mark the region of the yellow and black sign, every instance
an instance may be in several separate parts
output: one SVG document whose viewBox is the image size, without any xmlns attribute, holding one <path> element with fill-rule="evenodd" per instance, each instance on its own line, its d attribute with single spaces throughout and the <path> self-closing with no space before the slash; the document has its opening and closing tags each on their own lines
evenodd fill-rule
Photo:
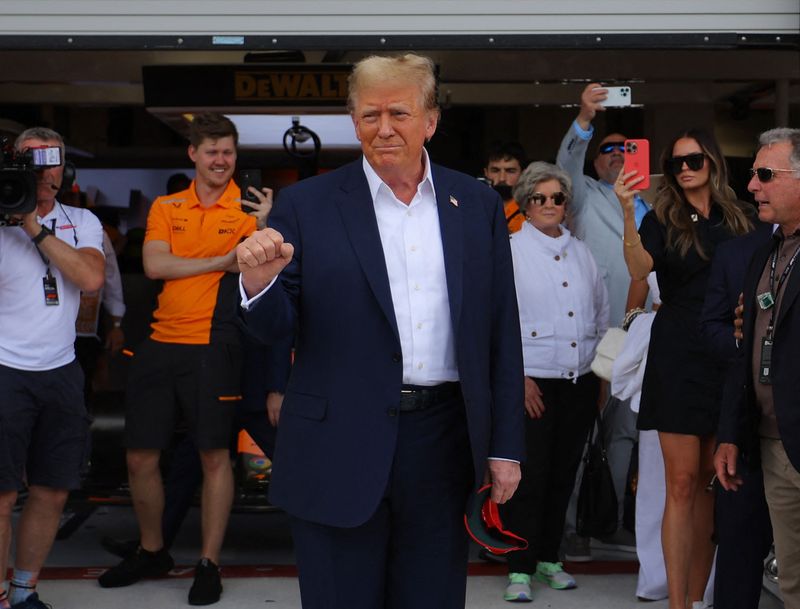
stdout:
<svg viewBox="0 0 800 609">
<path fill-rule="evenodd" d="M 302 102 L 309 100 L 321 100 L 337 102 L 344 102 L 347 95 L 347 82 L 348 72 L 311 72 L 301 73 L 293 71 L 268 71 L 258 72 L 237 70 L 234 75 L 236 101 L 279 101 Z"/>
<path fill-rule="evenodd" d="M 347 65 L 258 65 L 160 66 L 144 66 L 143 73 L 145 104 L 149 107 L 203 107 L 207 108 L 245 106 L 342 106 L 346 103 L 347 91 L 347 80 L 351 67 Z"/>
</svg>

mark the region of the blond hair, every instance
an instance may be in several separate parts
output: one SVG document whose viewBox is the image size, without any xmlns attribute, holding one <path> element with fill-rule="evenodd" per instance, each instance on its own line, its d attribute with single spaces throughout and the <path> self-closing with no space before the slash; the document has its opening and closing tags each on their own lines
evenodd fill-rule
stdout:
<svg viewBox="0 0 800 609">
<path fill-rule="evenodd" d="M 412 53 L 408 53 L 397 56 L 382 56 L 374 55 L 366 57 L 355 64 L 348 80 L 348 95 L 347 106 L 350 113 L 354 112 L 359 92 L 366 87 L 380 84 L 395 83 L 416 85 L 420 89 L 423 105 L 426 110 L 438 112 L 437 88 L 434 62 L 428 57 Z"/>
</svg>

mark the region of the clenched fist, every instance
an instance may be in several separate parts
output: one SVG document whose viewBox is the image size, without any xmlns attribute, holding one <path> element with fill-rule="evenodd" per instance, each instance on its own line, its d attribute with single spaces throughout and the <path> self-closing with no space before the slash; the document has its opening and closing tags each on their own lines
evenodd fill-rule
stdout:
<svg viewBox="0 0 800 609">
<path fill-rule="evenodd" d="M 290 244 L 284 242 L 283 237 L 278 231 L 270 228 L 265 228 L 254 233 L 237 246 L 236 253 L 236 258 L 242 277 L 242 285 L 248 297 L 251 298 L 263 290 L 291 261 L 295 248 Z"/>
</svg>

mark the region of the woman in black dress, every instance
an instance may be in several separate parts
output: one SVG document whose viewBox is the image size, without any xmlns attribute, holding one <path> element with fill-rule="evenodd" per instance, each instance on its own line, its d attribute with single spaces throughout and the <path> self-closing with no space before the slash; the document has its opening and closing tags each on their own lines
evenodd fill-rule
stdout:
<svg viewBox="0 0 800 609">
<path fill-rule="evenodd" d="M 623 253 L 633 279 L 642 279 L 655 269 L 663 303 L 658 311 L 653 324 L 638 419 L 638 429 L 657 429 L 665 463 L 666 499 L 662 529 L 662 543 L 667 572 L 670 609 L 700 607 L 713 559 L 713 493 L 704 491 L 713 475 L 713 457 L 723 369 L 706 353 L 699 338 L 698 325 L 714 250 L 719 243 L 751 230 L 750 214 L 728 185 L 726 163 L 713 136 L 702 129 L 692 129 L 675 138 L 661 156 L 664 179 L 655 196 L 654 209 L 645 216 L 637 234 L 633 198 L 642 176 L 635 177 L 635 172 L 620 175 L 614 187 L 624 212 Z"/>
</svg>

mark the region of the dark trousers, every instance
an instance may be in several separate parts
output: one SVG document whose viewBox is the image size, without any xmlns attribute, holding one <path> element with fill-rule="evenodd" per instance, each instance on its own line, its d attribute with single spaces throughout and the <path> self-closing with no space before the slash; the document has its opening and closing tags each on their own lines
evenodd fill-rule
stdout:
<svg viewBox="0 0 800 609">
<path fill-rule="evenodd" d="M 399 413 L 398 441 L 388 487 L 373 516 L 362 525 L 352 528 L 333 527 L 293 518 L 291 524 L 298 564 L 303 609 L 464 609 L 465 599 L 468 543 L 463 521 L 465 505 L 474 477 L 462 399 L 453 399 L 420 411 Z M 331 472 L 331 475 L 358 475 L 358 472 Z"/>
<path fill-rule="evenodd" d="M 758 609 L 761 592 L 764 561 L 771 547 L 773 536 L 764 488 L 763 473 L 760 467 L 750 470 L 740 458 L 737 468 L 744 482 L 737 492 L 728 492 L 717 485 L 715 504 L 715 535 L 718 546 L 717 550 L 714 595 L 714 606 L 726 609 Z"/>
<path fill-rule="evenodd" d="M 534 573 L 539 561 L 556 562 L 570 496 L 573 490 L 576 473 L 587 437 L 597 411 L 599 380 L 594 374 L 590 373 L 578 378 L 577 382 L 559 379 L 534 379 L 541 390 L 545 411 L 541 419 L 525 417 L 527 458 L 522 467 L 522 479 L 517 491 L 510 501 L 501 507 L 501 518 L 508 529 L 528 540 L 528 549 L 508 554 L 508 572 Z"/>
</svg>

